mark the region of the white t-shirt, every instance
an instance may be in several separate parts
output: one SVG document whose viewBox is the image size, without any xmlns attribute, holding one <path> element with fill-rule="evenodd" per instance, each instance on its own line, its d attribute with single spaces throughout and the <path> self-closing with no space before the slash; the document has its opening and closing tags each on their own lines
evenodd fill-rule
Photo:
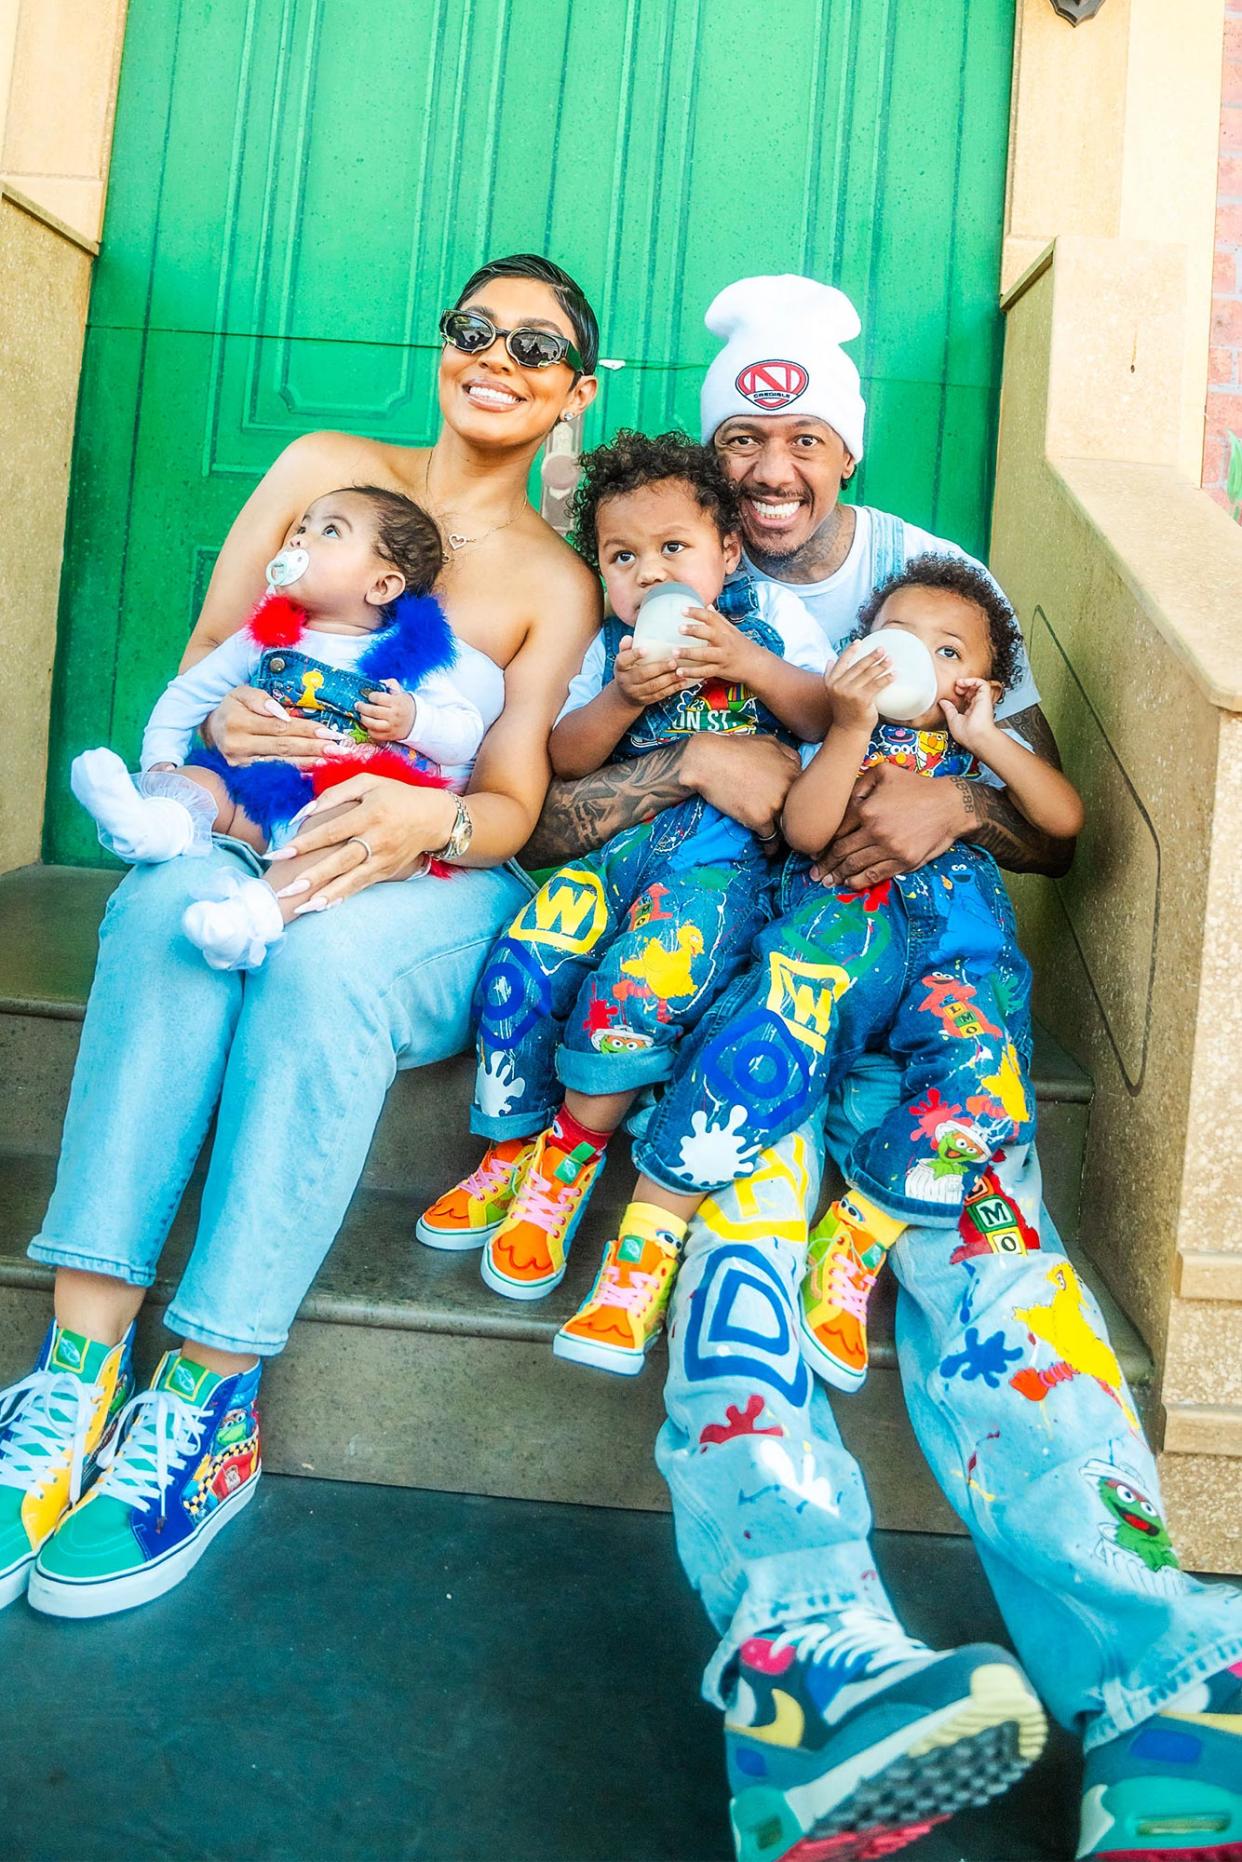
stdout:
<svg viewBox="0 0 1242 1862">
<path fill-rule="evenodd" d="M 813 616 L 834 654 L 856 629 L 858 612 L 873 590 L 876 578 L 873 569 L 875 542 L 872 508 L 858 505 L 854 538 L 844 562 L 834 574 L 817 583 L 776 583 L 746 559 L 744 567 L 762 586 L 776 587 L 797 595 L 802 606 Z M 925 552 L 956 555 L 989 572 L 954 542 L 937 537 L 902 519 L 904 562 Z M 1024 647 L 1020 656 L 1018 677 L 997 708 L 997 718 L 1013 715 L 1040 703 Z"/>
<path fill-rule="evenodd" d="M 795 592 L 790 586 L 767 579 L 754 572 L 760 616 L 780 635 L 784 658 L 797 668 L 821 674 L 837 655 L 826 638 L 822 624 L 813 618 L 799 591 Z M 593 640 L 587 650 L 580 670 L 571 683 L 566 701 L 558 715 L 557 721 L 594 699 L 602 691 L 607 657 L 602 631 Z"/>
</svg>

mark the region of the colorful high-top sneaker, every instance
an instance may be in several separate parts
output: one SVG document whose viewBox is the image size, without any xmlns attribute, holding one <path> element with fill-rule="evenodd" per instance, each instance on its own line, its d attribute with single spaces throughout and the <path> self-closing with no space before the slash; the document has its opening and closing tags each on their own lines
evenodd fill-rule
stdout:
<svg viewBox="0 0 1242 1862">
<path fill-rule="evenodd" d="M 173 1351 L 163 1355 L 150 1388 L 131 1399 L 120 1413 L 116 1435 L 100 1459 L 102 1471 L 93 1486 L 44 1545 L 30 1578 L 29 1602 L 42 1612 L 65 1617 L 94 1617 L 124 1610 L 164 1594 L 187 1576 L 214 1537 L 254 1496 L 261 1467 L 256 1399 L 261 1367 L 223 1378 Z"/>
<path fill-rule="evenodd" d="M 590 1293 L 574 1315 L 559 1330 L 552 1345 L 556 1356 L 621 1375 L 634 1376 L 643 1368 L 647 1352 L 661 1333 L 687 1224 L 646 1203 L 633 1203 L 625 1210 L 617 1237 L 609 1242 Z"/>
<path fill-rule="evenodd" d="M 122 1342 L 112 1348 L 51 1323 L 33 1373 L 0 1392 L 0 1608 L 24 1592 L 40 1548 L 92 1478 L 100 1451 L 109 1441 L 132 1386 L 131 1351 L 132 1326 Z"/>
<path fill-rule="evenodd" d="M 417 1238 L 432 1248 L 448 1251 L 467 1251 L 484 1246 L 508 1214 L 523 1173 L 533 1153 L 536 1140 L 519 1137 L 490 1144 L 476 1170 L 433 1203 L 416 1222 Z"/>
<path fill-rule="evenodd" d="M 848 1392 L 860 1388 L 868 1369 L 867 1314 L 869 1297 L 885 1255 L 905 1225 L 884 1213 L 854 1191 L 836 1200 L 811 1235 L 800 1295 L 800 1329 L 804 1356 L 813 1369 L 830 1385 Z"/>
<path fill-rule="evenodd" d="M 1048 1731 L 1043 1711 L 1011 1654 L 985 1644 L 939 1653 L 905 1636 L 890 1616 L 853 1606 L 832 1619 L 749 1640 L 740 1650 L 734 1703 L 726 1714 L 726 1755 L 733 1797 L 732 1820 L 738 1862 L 868 1862 L 896 1851 L 964 1807 L 983 1804 L 1007 1789 L 1040 1755 Z"/>
<path fill-rule="evenodd" d="M 1092 1858 L 1092 1862 L 1144 1862 L 1150 1857 L 1175 1856 L 1179 1862 L 1242 1862 L 1242 1663 L 1211 1678 L 1163 1712 L 1086 1754 L 1079 1858 Z"/>
<path fill-rule="evenodd" d="M 568 1150 L 558 1139 L 556 1123 L 538 1137 L 508 1214 L 486 1243 L 481 1264 L 482 1278 L 493 1291 L 514 1299 L 540 1299 L 563 1279 L 569 1247 L 586 1206 L 589 1193 L 603 1161 L 602 1154 L 584 1142 Z"/>
</svg>

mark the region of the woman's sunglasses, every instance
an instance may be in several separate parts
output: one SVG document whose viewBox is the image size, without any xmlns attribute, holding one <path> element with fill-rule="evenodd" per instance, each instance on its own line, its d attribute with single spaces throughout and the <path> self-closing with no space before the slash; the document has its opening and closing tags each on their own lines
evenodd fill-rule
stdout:
<svg viewBox="0 0 1242 1862">
<path fill-rule="evenodd" d="M 581 355 L 568 339 L 555 332 L 529 327 L 506 330 L 498 329 L 487 317 L 475 312 L 453 309 L 445 312 L 440 319 L 439 330 L 444 341 L 464 353 L 479 353 L 490 347 L 499 338 L 503 338 L 508 355 L 522 368 L 541 369 L 566 361 L 576 374 L 584 373 Z"/>
</svg>

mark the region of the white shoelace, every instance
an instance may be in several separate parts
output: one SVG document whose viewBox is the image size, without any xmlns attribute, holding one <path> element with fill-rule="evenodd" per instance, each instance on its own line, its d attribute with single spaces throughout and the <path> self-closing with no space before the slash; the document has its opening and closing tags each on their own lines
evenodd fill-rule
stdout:
<svg viewBox="0 0 1242 1862">
<path fill-rule="evenodd" d="M 189 1456 L 199 1450 L 209 1414 L 166 1389 L 146 1389 L 129 1400 L 120 1413 L 115 1434 L 99 1458 L 103 1471 L 97 1487 L 133 1508 L 157 1501 L 163 1517 L 165 1495 L 170 1481 Z"/>
<path fill-rule="evenodd" d="M 67 1452 L 70 1472 L 69 1504 L 73 1505 L 80 1496 L 86 1455 L 86 1442 L 97 1403 L 104 1393 L 100 1384 L 87 1384 L 70 1373 L 39 1370 L 0 1392 L 0 1427 L 11 1431 L 0 1447 L 0 1486 L 15 1487 L 40 1495 L 50 1478 L 63 1466 Z"/>
<path fill-rule="evenodd" d="M 830 1657 L 869 1656 L 868 1672 L 923 1658 L 934 1653 L 927 1645 L 906 1635 L 894 1618 L 884 1612 L 862 1605 L 845 1607 L 832 1621 L 817 1621 L 789 1628 L 773 1640 L 772 1651 L 792 1646 L 798 1658 L 812 1661 Z"/>
</svg>

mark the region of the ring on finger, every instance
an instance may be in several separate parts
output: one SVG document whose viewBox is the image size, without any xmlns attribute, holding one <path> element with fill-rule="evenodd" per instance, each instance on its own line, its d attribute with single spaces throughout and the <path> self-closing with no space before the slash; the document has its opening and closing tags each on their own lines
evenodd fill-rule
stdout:
<svg viewBox="0 0 1242 1862">
<path fill-rule="evenodd" d="M 374 858 L 374 851 L 369 842 L 364 836 L 352 835 L 347 838 L 346 844 L 356 843 L 364 848 L 364 862 Z"/>
</svg>

